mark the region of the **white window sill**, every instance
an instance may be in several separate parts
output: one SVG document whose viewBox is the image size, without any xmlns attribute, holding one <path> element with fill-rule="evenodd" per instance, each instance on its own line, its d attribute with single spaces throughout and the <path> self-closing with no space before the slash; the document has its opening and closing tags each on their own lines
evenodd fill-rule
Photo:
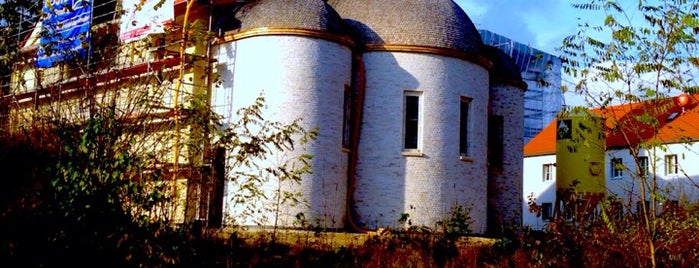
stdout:
<svg viewBox="0 0 699 268">
<path fill-rule="evenodd" d="M 420 150 L 414 149 L 404 149 L 401 153 L 403 156 L 408 157 L 422 157 L 423 155 L 423 154 Z"/>
</svg>

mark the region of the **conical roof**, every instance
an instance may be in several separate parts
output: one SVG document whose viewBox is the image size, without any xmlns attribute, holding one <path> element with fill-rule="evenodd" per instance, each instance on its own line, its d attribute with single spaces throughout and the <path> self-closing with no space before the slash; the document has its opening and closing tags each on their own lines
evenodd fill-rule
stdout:
<svg viewBox="0 0 699 268">
<path fill-rule="evenodd" d="M 512 58 L 504 52 L 496 47 L 485 45 L 482 49 L 485 56 L 491 61 L 492 65 L 490 72 L 491 81 L 512 84 L 516 86 L 526 88 L 526 83 L 522 79 L 521 73 L 518 67 Z"/>
<path fill-rule="evenodd" d="M 357 43 L 361 45 L 388 45 L 405 45 L 431 47 L 451 49 L 470 54 L 479 54 L 482 43 L 479 33 L 466 13 L 456 4 L 451 0 L 333 0 L 329 0 L 330 4 L 343 18 L 351 34 Z"/>
<path fill-rule="evenodd" d="M 260 28 L 268 27 L 298 29 L 314 30 L 338 34 L 346 34 L 344 24 L 342 19 L 333 8 L 324 1 L 320 0 L 262 0 L 250 2 L 235 12 L 236 21 L 239 32 Z"/>
</svg>

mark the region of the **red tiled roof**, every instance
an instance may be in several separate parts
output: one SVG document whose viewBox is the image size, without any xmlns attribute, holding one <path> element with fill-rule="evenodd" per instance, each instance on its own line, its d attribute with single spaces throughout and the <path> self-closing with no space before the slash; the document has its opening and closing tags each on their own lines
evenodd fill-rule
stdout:
<svg viewBox="0 0 699 268">
<path fill-rule="evenodd" d="M 603 109 L 596 108 L 589 112 L 602 116 L 605 120 L 606 144 L 607 148 L 620 147 L 626 147 L 630 144 L 652 141 L 654 138 L 661 143 L 672 143 L 699 139 L 699 94 L 685 95 L 689 97 L 686 105 L 681 105 L 679 99 L 681 95 L 657 101 L 648 101 L 625 104 L 607 107 Z M 531 156 L 555 154 L 556 146 L 556 120 L 554 120 L 524 146 L 524 156 Z M 656 117 L 658 125 L 654 126 L 647 123 L 648 116 Z M 669 117 L 676 113 L 674 119 Z"/>
</svg>

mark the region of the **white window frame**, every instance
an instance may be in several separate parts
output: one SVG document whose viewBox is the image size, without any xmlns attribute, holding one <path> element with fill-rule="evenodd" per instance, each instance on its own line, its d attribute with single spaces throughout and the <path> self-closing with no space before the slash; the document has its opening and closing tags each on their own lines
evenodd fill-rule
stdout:
<svg viewBox="0 0 699 268">
<path fill-rule="evenodd" d="M 665 175 L 674 175 L 679 174 L 679 167 L 678 158 L 676 154 L 669 154 L 665 155 Z"/>
<path fill-rule="evenodd" d="M 649 159 L 647 156 L 638 156 L 638 161 L 639 167 L 643 174 L 641 175 L 645 177 L 650 174 L 650 170 Z"/>
<path fill-rule="evenodd" d="M 614 179 L 619 179 L 623 177 L 624 169 L 623 163 L 623 159 L 621 158 L 615 158 L 617 157 L 610 159 L 610 177 Z"/>
<path fill-rule="evenodd" d="M 555 181 L 556 175 L 556 167 L 555 163 L 547 163 L 542 165 L 542 181 L 544 182 L 551 181 Z"/>
<path fill-rule="evenodd" d="M 424 99 L 423 95 L 421 91 L 404 91 L 403 98 L 403 110 L 402 123 L 403 127 L 402 144 L 403 155 L 408 156 L 422 156 L 423 138 L 424 110 Z M 417 118 L 417 134 L 416 132 L 417 143 L 416 148 L 406 148 L 407 131 L 406 127 L 407 115 L 407 101 L 408 97 L 418 97 Z"/>
</svg>

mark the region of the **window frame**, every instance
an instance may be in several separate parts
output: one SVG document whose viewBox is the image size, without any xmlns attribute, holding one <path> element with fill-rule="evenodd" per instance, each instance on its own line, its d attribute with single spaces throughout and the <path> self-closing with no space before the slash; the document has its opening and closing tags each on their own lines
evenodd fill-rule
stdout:
<svg viewBox="0 0 699 268">
<path fill-rule="evenodd" d="M 500 115 L 490 115 L 488 122 L 488 162 L 490 168 L 499 169 L 503 169 L 504 159 L 504 116 Z"/>
<path fill-rule="evenodd" d="M 555 181 L 556 175 L 556 164 L 554 163 L 546 163 L 542 165 L 542 181 L 545 182 L 551 181 Z"/>
<path fill-rule="evenodd" d="M 460 96 L 459 105 L 459 156 L 463 159 L 470 157 L 471 150 L 470 145 L 470 126 L 470 114 L 472 98 L 464 96 Z"/>
<path fill-rule="evenodd" d="M 553 217 L 553 204 L 549 202 L 543 202 L 541 205 L 541 216 L 542 220 L 551 220 Z"/>
<path fill-rule="evenodd" d="M 415 91 L 405 90 L 403 96 L 403 136 L 402 134 L 403 139 L 402 150 L 404 153 L 404 155 L 410 155 L 414 154 L 421 155 L 422 149 L 423 126 L 424 110 L 423 106 L 424 101 L 422 91 Z M 413 127 L 408 125 L 408 107 L 408 99 L 413 97 L 417 97 L 416 118 L 410 120 L 415 120 L 415 127 L 414 133 L 410 133 L 411 136 L 414 135 L 415 142 L 414 149 L 411 144 L 409 148 L 408 140 L 409 136 L 408 129 Z"/>
<path fill-rule="evenodd" d="M 641 176 L 647 177 L 650 173 L 650 171 L 649 166 L 650 168 L 649 162 L 649 158 L 646 156 L 638 156 L 638 162 L 639 168 L 641 172 Z"/>
<path fill-rule="evenodd" d="M 615 157 L 610 159 L 610 177 L 613 179 L 620 179 L 623 177 L 624 169 L 623 159 Z"/>
<path fill-rule="evenodd" d="M 666 154 L 664 160 L 665 158 L 665 175 L 675 175 L 679 174 L 679 164 L 677 154 Z"/>
</svg>

